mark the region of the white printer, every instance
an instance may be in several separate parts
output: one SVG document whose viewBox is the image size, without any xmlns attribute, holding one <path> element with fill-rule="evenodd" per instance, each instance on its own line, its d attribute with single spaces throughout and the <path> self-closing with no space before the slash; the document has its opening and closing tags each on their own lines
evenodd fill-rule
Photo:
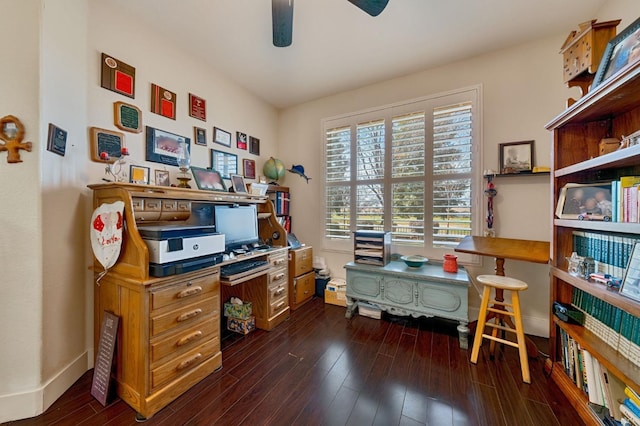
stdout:
<svg viewBox="0 0 640 426">
<path fill-rule="evenodd" d="M 215 232 L 215 226 L 157 225 L 155 226 L 138 226 L 138 230 L 149 250 L 150 274 L 154 276 L 163 276 L 191 271 L 214 265 L 222 261 L 222 253 L 225 249 L 225 236 Z"/>
</svg>

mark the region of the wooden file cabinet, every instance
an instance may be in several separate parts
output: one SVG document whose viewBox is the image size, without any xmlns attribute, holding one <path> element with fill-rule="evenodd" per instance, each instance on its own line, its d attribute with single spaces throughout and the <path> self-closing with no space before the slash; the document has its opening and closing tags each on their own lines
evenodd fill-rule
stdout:
<svg viewBox="0 0 640 426">
<path fill-rule="evenodd" d="M 289 251 L 289 303 L 292 310 L 296 309 L 311 299 L 315 292 L 315 274 L 312 267 L 313 257 L 312 246 L 307 247 L 303 247 Z"/>
</svg>

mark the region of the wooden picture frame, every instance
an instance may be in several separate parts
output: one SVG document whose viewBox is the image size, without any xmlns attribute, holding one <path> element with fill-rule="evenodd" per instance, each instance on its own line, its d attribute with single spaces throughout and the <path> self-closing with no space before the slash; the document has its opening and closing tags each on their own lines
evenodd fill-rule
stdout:
<svg viewBox="0 0 640 426">
<path fill-rule="evenodd" d="M 625 272 L 623 281 L 619 291 L 621 295 L 634 300 L 640 302 L 640 243 L 635 243 L 632 250 Z"/>
<path fill-rule="evenodd" d="M 608 43 L 591 86 L 592 90 L 611 77 L 623 69 L 627 68 L 640 61 L 640 17 L 631 24 L 610 41 Z"/>
<path fill-rule="evenodd" d="M 135 98 L 135 68 L 102 52 L 101 57 L 101 87 L 131 98 Z"/>
<path fill-rule="evenodd" d="M 588 184 L 567 183 L 560 191 L 555 214 L 557 218 L 566 219 L 612 221 L 612 182 L 596 182 Z"/>
<path fill-rule="evenodd" d="M 189 116 L 206 122 L 206 100 L 197 96 L 193 94 L 189 93 Z"/>
<path fill-rule="evenodd" d="M 124 143 L 125 133 L 94 127 L 89 127 L 91 151 L 91 160 L 97 162 L 104 162 L 113 163 L 122 156 L 122 150 Z M 108 157 L 105 161 L 101 157 L 101 153 L 105 152 Z"/>
<path fill-rule="evenodd" d="M 160 170 L 156 169 L 155 171 L 154 169 L 155 185 L 158 186 L 166 186 L 166 187 L 170 186 L 170 176 L 169 171 L 165 170 Z"/>
<path fill-rule="evenodd" d="M 148 167 L 133 165 L 133 163 L 130 167 L 130 183 L 143 184 L 148 185 L 150 176 L 150 168 Z"/>
<path fill-rule="evenodd" d="M 213 142 L 216 143 L 223 145 L 230 148 L 231 146 L 231 133 L 217 127 L 213 127 Z"/>
<path fill-rule="evenodd" d="M 231 175 L 238 174 L 238 162 L 237 155 L 222 151 L 211 149 L 211 168 L 219 171 L 224 179 L 230 179 Z"/>
<path fill-rule="evenodd" d="M 248 193 L 247 187 L 244 181 L 244 178 L 240 175 L 231 175 L 230 177 L 231 183 L 231 187 L 235 193 Z"/>
<path fill-rule="evenodd" d="M 151 112 L 155 113 L 175 121 L 176 117 L 177 94 L 151 82 Z"/>
<path fill-rule="evenodd" d="M 121 130 L 133 133 L 142 133 L 142 111 L 137 106 L 123 102 L 117 101 L 119 102 L 114 102 L 114 125 Z"/>
<path fill-rule="evenodd" d="M 222 191 L 226 192 L 226 187 L 223 179 L 221 175 L 218 171 L 212 169 L 208 169 L 197 167 L 191 166 L 191 171 L 195 181 L 198 189 L 212 191 Z"/>
<path fill-rule="evenodd" d="M 179 143 L 184 141 L 190 153 L 190 139 L 172 133 L 146 126 L 146 161 L 154 162 L 178 167 L 177 161 L 180 154 Z"/>
<path fill-rule="evenodd" d="M 49 123 L 48 127 L 48 131 L 47 150 L 61 156 L 65 156 L 66 148 L 66 144 L 68 132 L 62 129 L 51 123 Z"/>
<path fill-rule="evenodd" d="M 206 146 L 207 144 L 206 133 L 206 129 L 194 126 L 194 143 L 197 145 Z"/>
<path fill-rule="evenodd" d="M 243 159 L 243 176 L 246 178 L 251 179 L 255 179 L 256 175 L 255 174 L 255 160 L 247 159 Z"/>
<path fill-rule="evenodd" d="M 508 174 L 531 173 L 534 166 L 534 140 L 529 141 L 524 141 L 504 143 L 499 144 L 499 154 L 500 174 Z"/>
<path fill-rule="evenodd" d="M 260 139 L 250 136 L 249 139 L 249 152 L 252 154 L 260 156 Z"/>
</svg>

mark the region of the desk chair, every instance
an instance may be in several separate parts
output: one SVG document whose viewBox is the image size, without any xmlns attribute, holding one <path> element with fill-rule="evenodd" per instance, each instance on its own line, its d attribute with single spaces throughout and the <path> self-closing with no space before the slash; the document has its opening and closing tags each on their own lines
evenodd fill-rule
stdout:
<svg viewBox="0 0 640 426">
<path fill-rule="evenodd" d="M 527 283 L 513 278 L 496 275 L 480 275 L 475 278 L 477 282 L 484 285 L 481 304 L 471 357 L 470 361 L 476 365 L 483 338 L 491 340 L 490 347 L 490 353 L 492 357 L 495 350 L 495 341 L 518 348 L 523 381 L 530 384 L 530 374 L 526 344 L 522 321 L 519 298 L 519 292 L 528 289 Z M 511 291 L 511 304 L 502 301 L 490 300 L 491 288 L 496 290 Z M 515 332 L 517 340 L 517 344 L 498 336 L 498 330 L 505 332 Z M 503 319 L 512 317 L 515 324 L 515 330 L 501 324 Z M 487 312 L 495 316 L 495 323 L 487 322 Z M 484 334 L 485 326 L 493 328 L 491 334 Z M 493 307 L 488 305 L 493 302 Z M 509 311 L 508 307 L 514 311 Z"/>
</svg>

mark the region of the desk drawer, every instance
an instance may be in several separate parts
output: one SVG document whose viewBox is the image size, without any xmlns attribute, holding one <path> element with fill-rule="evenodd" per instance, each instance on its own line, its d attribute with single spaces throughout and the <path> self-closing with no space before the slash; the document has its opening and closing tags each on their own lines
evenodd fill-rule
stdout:
<svg viewBox="0 0 640 426">
<path fill-rule="evenodd" d="M 287 281 L 283 281 L 269 286 L 269 303 L 281 298 L 288 296 Z"/>
<path fill-rule="evenodd" d="M 184 306 L 164 314 L 155 316 L 151 318 L 151 336 L 155 336 L 173 328 L 183 326 L 187 327 L 192 324 L 196 323 L 204 317 L 214 314 L 219 316 L 220 308 L 219 295 L 214 297 L 208 298 L 189 305 Z"/>
<path fill-rule="evenodd" d="M 285 296 L 276 300 L 272 301 L 269 306 L 269 318 L 270 318 L 276 315 L 284 310 L 288 307 L 287 298 L 286 292 L 285 291 Z"/>
<path fill-rule="evenodd" d="M 288 261 L 287 251 L 282 250 L 284 251 L 281 252 L 268 255 L 268 260 L 273 268 L 277 268 L 286 266 Z"/>
<path fill-rule="evenodd" d="M 217 271 L 213 274 L 192 279 L 156 290 L 151 293 L 151 311 L 156 310 L 175 303 L 186 304 L 194 302 L 218 294 L 219 288 L 218 273 Z"/>
<path fill-rule="evenodd" d="M 268 282 L 267 282 L 269 286 L 275 285 L 280 283 L 283 282 L 286 284 L 287 278 L 287 270 L 285 269 L 280 269 L 276 270 L 273 270 L 269 271 L 268 276 Z"/>
<path fill-rule="evenodd" d="M 156 388 L 170 381 L 175 379 L 191 370 L 213 356 L 218 351 L 219 341 L 209 340 L 200 346 L 182 355 L 171 360 L 165 364 L 155 369 L 151 370 L 151 385 L 152 391 Z"/>
<path fill-rule="evenodd" d="M 289 270 L 292 275 L 297 277 L 308 272 L 312 271 L 313 256 L 312 247 L 309 246 L 289 251 Z"/>
<path fill-rule="evenodd" d="M 199 323 L 164 338 L 152 341 L 150 345 L 150 353 L 152 365 L 168 355 L 177 356 L 209 340 L 213 340 L 219 343 L 219 331 L 220 315 L 214 315 L 206 318 Z"/>
<path fill-rule="evenodd" d="M 304 301 L 313 296 L 315 292 L 315 272 L 309 272 L 309 273 L 293 279 L 293 286 L 294 290 L 293 301 L 294 304 L 298 304 Z"/>
</svg>

